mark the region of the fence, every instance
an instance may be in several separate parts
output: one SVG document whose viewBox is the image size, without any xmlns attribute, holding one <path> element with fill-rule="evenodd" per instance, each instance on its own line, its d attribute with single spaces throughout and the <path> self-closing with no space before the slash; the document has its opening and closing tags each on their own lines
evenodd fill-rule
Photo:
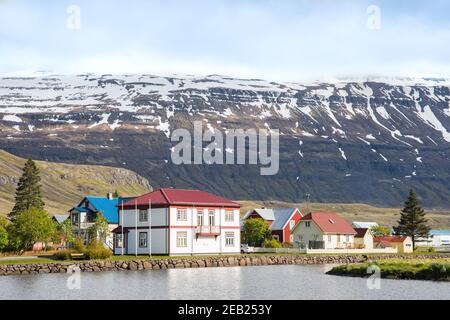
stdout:
<svg viewBox="0 0 450 320">
<path fill-rule="evenodd" d="M 310 249 L 288 248 L 263 248 L 255 247 L 253 253 L 279 253 L 296 254 L 294 253 L 303 254 L 378 254 L 376 253 L 383 254 L 387 254 L 398 253 L 396 248 L 372 249 Z"/>
<path fill-rule="evenodd" d="M 255 247 L 254 250 L 255 253 L 306 253 L 306 250 L 304 249 L 292 248 L 263 248 Z"/>
</svg>

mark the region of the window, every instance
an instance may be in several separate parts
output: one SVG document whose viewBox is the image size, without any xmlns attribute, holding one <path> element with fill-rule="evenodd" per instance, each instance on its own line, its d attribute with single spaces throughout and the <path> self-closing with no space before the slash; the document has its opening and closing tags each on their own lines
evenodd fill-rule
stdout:
<svg viewBox="0 0 450 320">
<path fill-rule="evenodd" d="M 293 242 L 294 240 L 294 236 L 292 235 L 290 235 L 290 242 Z"/>
<path fill-rule="evenodd" d="M 209 224 L 210 226 L 214 226 L 215 224 L 215 211 L 213 210 L 209 210 Z"/>
<path fill-rule="evenodd" d="M 225 235 L 225 245 L 229 247 L 232 246 L 234 246 L 234 233 L 232 232 L 226 232 Z"/>
<path fill-rule="evenodd" d="M 117 234 L 116 237 L 116 243 L 115 247 L 118 248 L 123 248 L 123 241 L 122 234 Z"/>
<path fill-rule="evenodd" d="M 346 242 L 350 242 L 350 236 L 348 235 L 346 235 Z"/>
<path fill-rule="evenodd" d="M 293 220 L 291 220 L 290 223 L 290 230 L 292 230 L 293 229 L 295 225 L 295 221 Z"/>
<path fill-rule="evenodd" d="M 187 232 L 177 232 L 176 235 L 176 241 L 177 247 L 187 247 Z"/>
<path fill-rule="evenodd" d="M 203 210 L 199 210 L 201 211 L 198 211 L 197 216 L 197 225 L 199 226 L 203 226 L 204 224 L 204 219 Z"/>
<path fill-rule="evenodd" d="M 225 213 L 225 222 L 233 222 L 234 220 L 234 211 L 232 210 L 226 210 Z"/>
<path fill-rule="evenodd" d="M 305 221 L 305 227 L 309 228 L 310 226 L 310 221 Z"/>
<path fill-rule="evenodd" d="M 139 235 L 139 247 L 142 248 L 146 248 L 147 246 L 147 234 L 148 236 L 147 232 L 140 232 Z"/>
<path fill-rule="evenodd" d="M 328 242 L 331 243 L 332 241 L 332 237 L 330 234 L 328 237 Z"/>
<path fill-rule="evenodd" d="M 148 220 L 148 211 L 145 209 L 141 209 L 139 212 L 139 221 L 142 222 L 147 222 Z"/>
<path fill-rule="evenodd" d="M 278 242 L 279 240 L 279 235 L 273 235 L 273 239 L 277 240 Z"/>
<path fill-rule="evenodd" d="M 73 214 L 72 215 L 72 221 L 74 224 L 78 224 L 79 220 L 79 213 L 75 213 Z"/>
<path fill-rule="evenodd" d="M 185 208 L 178 208 L 177 211 L 177 221 L 187 221 L 187 209 Z"/>
</svg>

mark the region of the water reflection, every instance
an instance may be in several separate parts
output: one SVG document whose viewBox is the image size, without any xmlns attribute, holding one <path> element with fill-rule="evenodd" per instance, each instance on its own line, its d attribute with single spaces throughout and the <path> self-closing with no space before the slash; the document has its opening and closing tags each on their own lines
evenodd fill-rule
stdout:
<svg viewBox="0 0 450 320">
<path fill-rule="evenodd" d="M 69 274 L 54 274 L 30 276 L 16 276 L 0 277 L 0 299 L 149 299 L 237 299 L 254 299 L 258 300 L 273 299 L 426 299 L 450 299 L 450 283 L 418 281 L 390 280 L 382 279 L 380 290 L 368 290 L 366 279 L 329 276 L 324 273 L 332 266 L 322 265 L 303 266 L 288 265 L 284 266 L 266 266 L 221 268 L 176 269 L 130 272 L 81 273 L 81 290 L 69 290 L 66 285 Z"/>
</svg>

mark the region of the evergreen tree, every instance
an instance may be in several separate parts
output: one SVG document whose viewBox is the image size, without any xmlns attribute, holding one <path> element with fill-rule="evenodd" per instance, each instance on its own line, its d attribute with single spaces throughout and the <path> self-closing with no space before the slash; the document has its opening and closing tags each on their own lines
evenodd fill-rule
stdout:
<svg viewBox="0 0 450 320">
<path fill-rule="evenodd" d="M 402 235 L 411 237 L 413 244 L 414 249 L 415 247 L 415 243 L 417 238 L 422 237 L 428 237 L 430 229 L 427 223 L 428 221 L 425 217 L 425 212 L 421 207 L 417 198 L 416 193 L 412 190 L 410 190 L 408 199 L 406 200 L 405 205 L 400 214 L 400 219 L 398 222 L 398 226 L 394 228 L 394 232 L 399 235 Z"/>
<path fill-rule="evenodd" d="M 21 178 L 20 178 L 16 192 L 15 201 L 15 205 L 13 209 L 8 216 L 12 222 L 14 221 L 17 215 L 33 208 L 35 209 L 42 210 L 44 209 L 44 203 L 41 196 L 41 190 L 39 170 L 33 160 L 30 157 L 25 164 Z"/>
</svg>

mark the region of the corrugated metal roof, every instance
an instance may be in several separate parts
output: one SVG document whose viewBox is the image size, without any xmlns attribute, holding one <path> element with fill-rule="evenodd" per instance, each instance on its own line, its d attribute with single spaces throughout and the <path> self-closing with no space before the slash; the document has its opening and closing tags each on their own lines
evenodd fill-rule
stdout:
<svg viewBox="0 0 450 320">
<path fill-rule="evenodd" d="M 88 200 L 91 205 L 95 208 L 97 212 L 102 212 L 107 221 L 112 224 L 118 224 L 118 208 L 117 206 L 124 202 L 134 199 L 132 197 L 122 198 L 117 198 L 109 199 L 105 197 L 86 196 L 81 202 L 80 205 L 85 201 L 83 200 Z M 76 207 L 75 209 L 83 212 L 87 212 L 92 211 L 88 208 L 82 207 Z"/>
<path fill-rule="evenodd" d="M 353 221 L 352 224 L 354 228 L 367 228 L 369 229 L 375 226 L 378 226 L 378 223 L 374 222 L 363 222 Z"/>
<path fill-rule="evenodd" d="M 450 236 L 450 230 L 432 230 L 428 233 L 430 233 L 430 235 L 441 235 Z"/>
<path fill-rule="evenodd" d="M 405 236 L 383 236 L 381 237 L 374 237 L 374 242 L 388 242 L 386 243 L 395 242 L 403 242 L 408 238 Z"/>
<path fill-rule="evenodd" d="M 350 224 L 343 218 L 338 214 L 334 212 L 311 212 L 302 218 L 301 220 L 312 220 L 324 233 L 339 234 L 351 234 L 356 235 L 357 233 Z"/>
<path fill-rule="evenodd" d="M 293 214 L 299 208 L 270 208 L 272 209 L 264 208 L 257 208 L 247 212 L 243 219 L 247 218 L 255 211 L 263 219 L 267 221 L 273 221 L 269 228 L 272 230 L 282 230 Z"/>
<path fill-rule="evenodd" d="M 126 202 L 124 206 L 143 205 L 147 205 L 151 201 L 152 205 L 187 205 L 220 206 L 238 208 L 241 206 L 237 203 L 222 197 L 214 195 L 210 193 L 198 190 L 187 190 L 163 188 L 136 198 L 131 201 Z"/>
<path fill-rule="evenodd" d="M 69 216 L 70 215 L 65 214 L 63 215 L 54 215 L 53 218 L 60 224 L 64 222 Z"/>
</svg>

